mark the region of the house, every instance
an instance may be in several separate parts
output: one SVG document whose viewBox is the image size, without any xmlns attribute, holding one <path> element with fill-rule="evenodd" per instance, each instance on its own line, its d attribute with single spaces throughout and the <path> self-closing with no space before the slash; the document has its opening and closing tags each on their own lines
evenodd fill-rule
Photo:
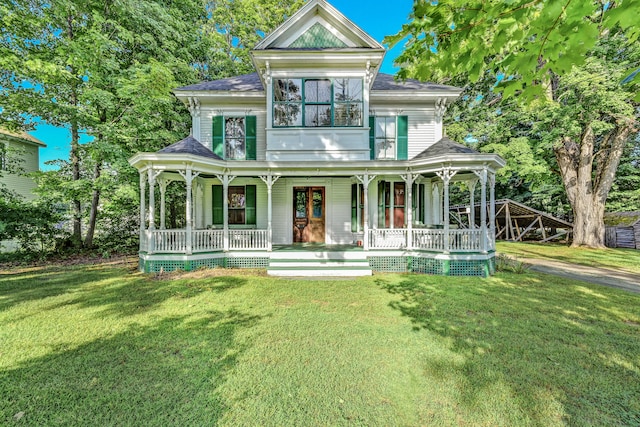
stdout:
<svg viewBox="0 0 640 427">
<path fill-rule="evenodd" d="M 140 269 L 147 272 L 206 267 L 265 267 L 271 275 L 359 275 L 379 271 L 409 271 L 433 274 L 486 276 L 494 271 L 494 194 L 495 172 L 506 163 L 497 155 L 479 153 L 444 136 L 442 120 L 446 107 L 460 95 L 460 88 L 411 80 L 399 82 L 379 71 L 386 49 L 324 0 L 311 0 L 250 51 L 256 73 L 180 87 L 173 93 L 190 108 L 193 134 L 157 152 L 135 154 L 128 162 L 140 172 Z M 449 188 L 465 182 L 471 204 L 481 202 L 479 226 L 457 230 L 449 223 Z M 168 185 L 184 186 L 186 217 L 184 228 L 166 229 L 165 193 Z"/>
<path fill-rule="evenodd" d="M 29 177 L 25 175 L 39 170 L 39 148 L 47 146 L 44 143 L 32 136 L 24 132 L 12 132 L 6 129 L 0 128 L 0 185 L 5 185 L 7 189 L 11 190 L 28 200 L 33 200 L 36 196 L 32 191 L 36 186 L 34 181 Z"/>
</svg>

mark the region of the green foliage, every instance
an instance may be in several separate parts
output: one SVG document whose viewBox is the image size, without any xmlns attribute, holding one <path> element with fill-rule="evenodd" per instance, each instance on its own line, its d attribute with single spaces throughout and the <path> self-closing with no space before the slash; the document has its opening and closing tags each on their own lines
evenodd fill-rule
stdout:
<svg viewBox="0 0 640 427">
<path fill-rule="evenodd" d="M 19 245 L 19 250 L 23 252 L 45 254 L 53 249 L 55 241 L 64 235 L 63 231 L 59 229 L 59 224 L 62 218 L 59 208 L 45 200 L 26 201 L 20 196 L 4 187 L 0 187 L 0 240 L 16 240 Z"/>
<path fill-rule="evenodd" d="M 489 71 L 519 78 L 502 80 L 498 88 L 506 98 L 520 92 L 520 100 L 531 100 L 544 94 L 548 87 L 539 82 L 547 82 L 549 73 L 565 75 L 575 67 L 581 67 L 603 35 L 620 31 L 626 35 L 625 44 L 633 45 L 640 34 L 636 18 L 640 13 L 640 4 L 632 0 L 611 2 L 599 1 L 541 1 L 515 0 L 511 1 L 443 0 L 436 1 L 420 0 L 415 2 L 410 20 L 396 35 L 387 37 L 385 41 L 392 45 L 405 40 L 405 50 L 396 61 L 403 66 L 399 76 L 441 81 L 444 77 L 465 73 L 471 82 L 476 82 Z M 620 81 L 638 68 L 638 63 L 628 65 Z"/>
</svg>

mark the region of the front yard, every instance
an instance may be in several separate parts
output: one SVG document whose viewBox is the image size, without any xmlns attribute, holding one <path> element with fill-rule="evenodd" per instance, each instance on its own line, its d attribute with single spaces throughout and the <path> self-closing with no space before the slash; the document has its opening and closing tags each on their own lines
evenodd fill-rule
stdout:
<svg viewBox="0 0 640 427">
<path fill-rule="evenodd" d="M 534 273 L 497 275 L 488 279 L 385 274 L 354 280 L 291 280 L 266 277 L 256 272 L 207 270 L 164 277 L 138 274 L 131 260 L 92 265 L 33 267 L 0 271 L 0 424 L 57 425 L 384 425 L 639 425 L 640 416 L 640 295 Z"/>
</svg>

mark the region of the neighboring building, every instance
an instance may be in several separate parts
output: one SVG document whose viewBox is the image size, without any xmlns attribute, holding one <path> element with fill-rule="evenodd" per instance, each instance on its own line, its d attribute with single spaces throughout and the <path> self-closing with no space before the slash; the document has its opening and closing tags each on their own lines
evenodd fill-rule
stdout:
<svg viewBox="0 0 640 427">
<path fill-rule="evenodd" d="M 29 134 L 22 132 L 16 133 L 0 128 L 0 184 L 4 184 L 7 188 L 14 191 L 29 200 L 33 200 L 36 196 L 32 191 L 35 187 L 34 180 L 25 175 L 39 170 L 39 147 L 46 147 L 45 144 Z"/>
<path fill-rule="evenodd" d="M 174 94 L 187 105 L 192 115 L 192 135 L 157 152 L 136 154 L 129 162 L 140 172 L 141 198 L 140 266 L 145 272 L 205 266 L 264 267 L 273 275 L 355 275 L 381 271 L 410 271 L 436 274 L 485 276 L 494 270 L 494 172 L 505 164 L 498 155 L 478 153 L 443 136 L 442 119 L 447 105 L 459 97 L 460 88 L 414 81 L 399 82 L 379 71 L 386 49 L 323 0 L 311 0 L 251 51 L 256 73 L 177 88 Z M 480 226 L 458 230 L 449 224 L 449 184 L 464 181 L 481 194 Z M 186 225 L 182 229 L 166 230 L 164 199 L 167 186 L 176 180 L 186 183 Z M 471 205 L 476 201 L 473 190 L 469 195 Z"/>
</svg>

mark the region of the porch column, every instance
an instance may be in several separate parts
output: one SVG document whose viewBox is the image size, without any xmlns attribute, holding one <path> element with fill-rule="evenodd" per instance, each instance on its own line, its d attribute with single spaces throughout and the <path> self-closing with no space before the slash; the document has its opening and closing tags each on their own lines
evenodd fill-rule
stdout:
<svg viewBox="0 0 640 427">
<path fill-rule="evenodd" d="M 425 198 L 426 196 L 425 205 L 426 207 L 424 215 L 425 215 L 424 221 L 425 225 L 429 225 L 433 224 L 432 214 L 433 212 L 433 185 L 430 179 L 425 182 Z"/>
<path fill-rule="evenodd" d="M 490 228 L 489 236 L 491 243 L 491 249 L 495 250 L 495 237 L 496 233 L 495 228 L 496 224 L 495 218 L 496 214 L 495 209 L 495 173 L 493 172 L 489 174 L 490 192 L 490 216 L 489 214 Z"/>
<path fill-rule="evenodd" d="M 267 223 L 267 227 L 268 251 L 271 252 L 272 250 L 272 188 L 275 183 L 281 176 L 274 176 L 270 173 L 266 176 L 261 176 L 260 179 L 266 184 L 267 188 L 268 198 Z"/>
<path fill-rule="evenodd" d="M 405 192 L 406 198 L 405 207 L 407 228 L 406 245 L 407 249 L 412 249 L 413 245 L 412 233 L 413 227 L 413 190 L 413 184 L 420 175 L 418 174 L 412 174 L 410 170 L 407 170 L 407 174 L 400 177 L 405 181 Z"/>
<path fill-rule="evenodd" d="M 149 190 L 149 220 L 148 247 L 148 252 L 153 253 L 155 249 L 155 233 L 153 233 L 155 230 L 155 185 L 156 179 L 161 172 L 157 170 L 157 172 L 150 168 L 147 172 L 148 176 Z"/>
<path fill-rule="evenodd" d="M 228 211 L 228 189 L 229 183 L 236 177 L 229 175 L 226 173 L 222 175 L 216 175 L 221 182 L 223 186 L 223 251 L 227 252 L 229 249 L 229 234 Z"/>
<path fill-rule="evenodd" d="M 145 172 L 140 172 L 140 245 L 139 249 L 140 251 L 144 250 L 147 251 L 149 247 L 145 247 L 146 219 L 146 194 L 145 196 L 146 189 L 147 177 L 145 176 Z"/>
<path fill-rule="evenodd" d="M 475 229 L 475 189 L 478 181 L 477 179 L 473 179 L 469 181 L 470 196 L 470 200 L 469 223 L 469 229 Z"/>
<path fill-rule="evenodd" d="M 366 252 L 369 248 L 369 217 L 368 194 L 369 184 L 377 177 L 374 175 L 370 176 L 366 170 L 363 176 L 355 176 L 356 180 L 360 182 L 363 186 L 363 211 L 364 209 L 363 218 L 364 227 L 363 231 L 364 233 L 363 240 L 363 248 Z"/>
<path fill-rule="evenodd" d="M 481 224 L 482 244 L 482 248 L 483 252 L 487 252 L 487 204 L 486 195 L 487 173 L 487 169 L 485 166 L 482 170 L 473 172 L 479 177 L 481 188 Z"/>
<path fill-rule="evenodd" d="M 450 251 L 450 239 L 449 206 L 449 186 L 451 178 L 457 173 L 449 168 L 445 168 L 441 171 L 435 173 L 442 179 L 443 183 L 443 219 L 444 241 L 444 252 L 447 253 Z"/>
<path fill-rule="evenodd" d="M 193 227 L 192 222 L 192 183 L 195 178 L 199 175 L 199 172 L 193 173 L 191 165 L 188 165 L 185 172 L 179 171 L 180 175 L 185 179 L 186 187 L 186 202 L 185 206 L 186 224 L 186 254 L 192 254 L 193 250 L 192 239 L 192 231 Z"/>
<path fill-rule="evenodd" d="M 166 229 L 166 211 L 165 207 L 166 203 L 166 190 L 168 185 L 170 181 L 166 179 L 159 179 L 158 181 L 160 192 L 160 196 L 161 200 L 160 203 L 160 229 L 162 230 Z"/>
</svg>

